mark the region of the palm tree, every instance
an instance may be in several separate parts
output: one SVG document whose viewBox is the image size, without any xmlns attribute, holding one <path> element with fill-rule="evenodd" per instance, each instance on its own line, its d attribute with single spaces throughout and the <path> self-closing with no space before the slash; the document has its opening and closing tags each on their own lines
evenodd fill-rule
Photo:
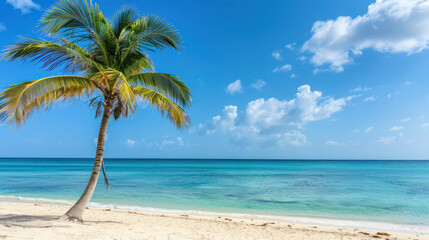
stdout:
<svg viewBox="0 0 429 240">
<path fill-rule="evenodd" d="M 140 101 L 156 108 L 179 128 L 187 128 L 190 124 L 190 119 L 184 109 L 189 108 L 191 101 L 190 89 L 178 76 L 155 72 L 151 61 L 145 51 L 170 48 L 180 51 L 181 43 L 180 36 L 173 26 L 156 16 L 139 17 L 132 8 L 125 7 L 110 19 L 105 18 L 97 4 L 83 0 L 60 0 L 45 13 L 37 28 L 51 41 L 26 38 L 19 42 L 8 46 L 2 58 L 12 61 L 16 60 L 41 63 L 48 70 L 60 68 L 68 75 L 54 76 L 10 85 L 0 95 L 0 122 L 13 126 L 21 126 L 31 114 L 43 108 L 48 110 L 56 101 L 88 99 L 90 106 L 95 107 L 96 117 L 101 116 L 101 121 L 93 170 L 87 186 L 79 200 L 62 218 L 66 220 L 82 221 L 82 215 L 94 192 L 101 168 L 103 172 L 105 181 L 109 187 L 104 167 L 103 154 L 106 131 L 110 117 L 117 119 L 134 115 Z"/>
</svg>

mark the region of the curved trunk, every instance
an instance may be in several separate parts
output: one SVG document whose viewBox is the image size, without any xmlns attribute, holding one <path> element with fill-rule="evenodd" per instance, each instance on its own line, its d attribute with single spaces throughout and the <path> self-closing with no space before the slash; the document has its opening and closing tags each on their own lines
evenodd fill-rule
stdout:
<svg viewBox="0 0 429 240">
<path fill-rule="evenodd" d="M 99 132 L 96 153 L 93 170 L 87 186 L 79 200 L 75 204 L 72 208 L 71 208 L 62 216 L 61 220 L 77 221 L 82 222 L 82 215 L 84 210 L 88 204 L 91 198 L 96 187 L 100 171 L 101 166 L 103 161 L 103 157 L 104 147 L 106 132 L 110 116 L 112 107 L 111 101 L 105 101 L 104 111 L 103 114 Z"/>
</svg>

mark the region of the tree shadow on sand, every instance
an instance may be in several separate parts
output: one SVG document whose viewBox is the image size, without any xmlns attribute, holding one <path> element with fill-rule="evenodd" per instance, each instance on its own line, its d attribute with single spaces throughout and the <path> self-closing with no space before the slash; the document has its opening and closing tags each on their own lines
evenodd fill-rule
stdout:
<svg viewBox="0 0 429 240">
<path fill-rule="evenodd" d="M 49 216 L 39 215 L 41 216 L 36 215 L 14 214 L 7 214 L 5 215 L 0 215 L 0 224 L 6 227 L 11 227 L 18 226 L 16 227 L 35 228 L 45 228 L 52 227 L 55 221 L 56 222 L 59 218 L 60 217 Z"/>
<path fill-rule="evenodd" d="M 55 216 L 41 215 L 9 214 L 4 215 L 0 215 L 0 225 L 7 227 L 13 227 L 38 228 L 61 227 L 72 227 L 65 222 L 59 221 L 60 217 Z M 110 223 L 117 223 L 121 224 L 123 222 L 113 221 L 107 221 L 109 220 L 103 221 L 84 221 L 84 223 L 78 223 L 81 224 L 87 224 Z"/>
</svg>

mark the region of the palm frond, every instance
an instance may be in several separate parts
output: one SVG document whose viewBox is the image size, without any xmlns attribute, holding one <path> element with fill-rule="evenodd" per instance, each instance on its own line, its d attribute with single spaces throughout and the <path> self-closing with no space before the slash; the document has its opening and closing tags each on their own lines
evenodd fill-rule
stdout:
<svg viewBox="0 0 429 240">
<path fill-rule="evenodd" d="M 140 86 L 149 87 L 173 99 L 186 108 L 190 106 L 192 100 L 191 96 L 191 92 L 189 88 L 178 76 L 174 75 L 161 73 L 151 72 L 142 73 L 133 75 L 128 77 L 128 82 L 133 86 Z"/>
<path fill-rule="evenodd" d="M 141 49 L 152 51 L 155 51 L 155 49 L 164 49 L 170 47 L 178 51 L 181 47 L 182 42 L 180 36 L 175 28 L 164 20 L 156 16 L 146 16 L 139 19 L 132 24 L 130 31 L 127 32 L 127 36 L 120 40 L 123 47 L 123 53 L 121 62 L 123 63 L 132 51 L 141 51 Z"/>
<path fill-rule="evenodd" d="M 130 117 L 132 114 L 132 110 L 128 105 L 123 103 L 123 101 L 119 98 L 117 98 L 115 102 L 113 107 L 112 114 L 115 120 L 117 120 L 121 117 L 126 118 Z"/>
<path fill-rule="evenodd" d="M 109 59 L 105 41 L 106 37 L 110 32 L 110 26 L 100 10 L 98 5 L 86 0 L 59 0 L 56 4 L 47 11 L 40 21 L 40 25 L 37 27 L 40 29 L 46 34 L 50 35 L 58 33 L 65 37 L 77 42 L 86 42 L 88 41 L 93 43 L 97 46 L 97 50 L 102 54 L 105 61 L 109 64 Z"/>
<path fill-rule="evenodd" d="M 92 98 L 89 102 L 89 106 L 94 108 L 95 110 L 95 118 L 97 118 L 101 116 L 103 112 L 104 108 L 104 102 L 101 96 L 96 96 L 98 97 Z"/>
<path fill-rule="evenodd" d="M 141 100 L 146 102 L 150 105 L 157 109 L 164 117 L 164 115 L 174 124 L 179 128 L 188 128 L 191 123 L 190 119 L 185 110 L 183 109 L 169 98 L 158 92 L 148 88 L 137 86 L 139 87 L 132 87 L 135 95 L 141 98 Z"/>
<path fill-rule="evenodd" d="M 99 34 L 102 30 L 107 21 L 97 5 L 92 3 L 92 0 L 88 4 L 88 0 L 60 0 L 50 8 L 44 15 L 40 21 L 40 25 L 37 27 L 47 34 L 54 34 L 59 32 L 66 35 L 66 36 L 75 35 L 77 31 L 90 32 L 88 33 Z"/>
<path fill-rule="evenodd" d="M 52 70 L 61 66 L 64 66 L 64 71 L 71 72 L 83 71 L 86 69 L 93 67 L 99 69 L 103 68 L 103 66 L 91 59 L 90 54 L 84 49 L 76 44 L 62 39 L 62 43 L 48 42 L 30 38 L 24 38 L 24 40 L 22 41 L 8 46 L 2 57 L 11 61 L 17 60 L 21 60 L 25 62 L 38 62 L 43 63 L 42 67 Z"/>
<path fill-rule="evenodd" d="M 121 34 L 125 32 L 131 25 L 131 24 L 137 20 L 137 16 L 138 16 L 134 8 L 128 6 L 124 6 L 122 9 L 117 12 L 116 13 L 111 22 L 113 26 L 113 31 L 117 39 L 121 39 Z"/>
<path fill-rule="evenodd" d="M 124 73 L 125 76 L 129 76 L 140 73 L 143 71 L 154 71 L 153 63 L 151 59 L 145 54 L 141 52 L 135 51 L 134 52 L 130 53 L 123 63 L 117 67 Z"/>
<path fill-rule="evenodd" d="M 52 103 L 61 98 L 73 98 L 77 96 L 82 95 L 84 90 L 91 92 L 94 88 L 93 82 L 86 78 L 77 76 L 54 76 L 12 85 L 5 89 L 5 91 L 0 94 L 0 122 L 19 126 L 31 115 L 33 107 L 39 109 L 41 105 L 50 106 Z"/>
</svg>

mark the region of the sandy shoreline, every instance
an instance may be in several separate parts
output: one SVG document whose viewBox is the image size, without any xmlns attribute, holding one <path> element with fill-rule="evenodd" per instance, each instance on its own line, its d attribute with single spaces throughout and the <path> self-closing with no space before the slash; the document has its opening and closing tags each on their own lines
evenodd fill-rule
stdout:
<svg viewBox="0 0 429 240">
<path fill-rule="evenodd" d="M 381 232 L 358 229 L 310 225 L 274 221 L 274 222 L 252 219 L 229 218 L 222 216 L 211 216 L 176 214 L 110 209 L 90 208 L 85 211 L 83 224 L 57 221 L 59 217 L 69 208 L 67 206 L 47 205 L 27 203 L 0 202 L 0 239 L 128 239 L 244 239 L 429 239 L 428 235 L 394 232 L 388 232 L 389 236 Z"/>
</svg>

